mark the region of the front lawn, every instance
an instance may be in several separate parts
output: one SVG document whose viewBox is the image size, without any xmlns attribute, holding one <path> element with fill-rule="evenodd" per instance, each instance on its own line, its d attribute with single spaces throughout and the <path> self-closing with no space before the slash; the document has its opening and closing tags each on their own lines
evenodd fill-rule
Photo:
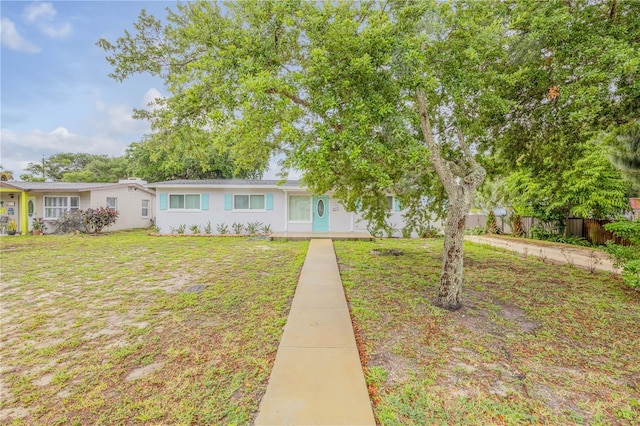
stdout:
<svg viewBox="0 0 640 426">
<path fill-rule="evenodd" d="M 141 231 L 98 236 L 67 236 L 1 237 L 0 242 L 1 281 L 0 350 L 1 358 L 0 423 L 33 424 L 119 424 L 123 423 L 190 424 L 251 423 L 264 392 L 306 251 L 307 243 L 284 243 L 242 238 L 152 237 Z M 200 293 L 184 292 L 192 285 L 207 285 Z"/>
<path fill-rule="evenodd" d="M 431 305 L 438 284 L 442 249 L 442 240 L 382 240 L 375 242 L 334 242 L 342 276 L 361 347 L 377 418 L 382 425 L 592 424 L 611 425 L 640 424 L 640 294 L 626 287 L 620 279 L 607 273 L 593 273 L 568 266 L 551 265 L 531 256 L 526 257 L 475 244 L 465 244 L 465 307 L 458 312 L 447 312 Z M 392 250 L 373 249 L 400 249 L 404 254 L 395 257 Z"/>
</svg>

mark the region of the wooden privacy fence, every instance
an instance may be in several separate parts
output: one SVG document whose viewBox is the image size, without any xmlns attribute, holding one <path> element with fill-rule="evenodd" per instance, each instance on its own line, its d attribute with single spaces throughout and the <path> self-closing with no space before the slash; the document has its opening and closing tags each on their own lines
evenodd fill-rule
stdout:
<svg viewBox="0 0 640 426">
<path fill-rule="evenodd" d="M 583 237 L 592 243 L 604 245 L 609 240 L 614 240 L 615 244 L 626 245 L 630 245 L 630 242 L 619 237 L 615 237 L 613 233 L 604 229 L 605 224 L 612 223 L 608 220 L 590 219 L 582 219 L 583 223 Z"/>
<path fill-rule="evenodd" d="M 615 237 L 611 232 L 604 230 L 604 225 L 611 222 L 610 220 L 598 219 L 568 218 L 567 223 L 567 235 L 581 237 L 594 244 L 604 245 L 609 240 L 614 240 L 616 244 L 629 245 L 628 241 Z M 531 237 L 531 228 L 536 227 L 552 233 L 560 233 L 559 225 L 555 222 L 547 222 L 531 217 L 521 217 L 522 228 L 526 236 Z M 485 226 L 487 215 L 479 214 L 475 214 L 467 216 L 466 229 L 470 229 L 479 226 Z M 511 233 L 510 218 L 506 216 L 497 216 L 498 229 L 503 233 Z"/>
</svg>

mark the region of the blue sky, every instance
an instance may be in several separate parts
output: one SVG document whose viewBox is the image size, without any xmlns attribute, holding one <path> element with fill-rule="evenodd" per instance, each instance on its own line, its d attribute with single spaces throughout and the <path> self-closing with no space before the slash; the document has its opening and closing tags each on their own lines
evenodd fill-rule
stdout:
<svg viewBox="0 0 640 426">
<path fill-rule="evenodd" d="M 133 108 L 142 108 L 151 100 L 163 94 L 163 81 L 144 75 L 138 75 L 121 83 L 108 77 L 111 68 L 105 59 L 106 53 L 95 44 L 102 37 L 114 42 L 126 29 L 133 30 L 133 25 L 142 9 L 161 19 L 166 15 L 165 8 L 175 6 L 174 1 L 59 1 L 39 2 L 2 0 L 0 4 L 1 29 L 0 84 L 1 129 L 0 164 L 18 178 L 27 164 L 58 152 L 82 152 L 115 156 L 122 155 L 127 145 L 140 139 L 149 129 L 148 123 L 131 119 Z"/>
</svg>

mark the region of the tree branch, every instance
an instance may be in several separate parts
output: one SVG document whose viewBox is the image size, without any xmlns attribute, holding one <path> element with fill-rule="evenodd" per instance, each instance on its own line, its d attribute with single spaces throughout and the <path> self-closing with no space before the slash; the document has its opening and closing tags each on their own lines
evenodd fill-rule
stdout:
<svg viewBox="0 0 640 426">
<path fill-rule="evenodd" d="M 278 94 L 287 98 L 296 104 L 299 105 L 306 107 L 310 107 L 310 103 L 292 93 L 285 90 L 280 90 L 272 88 L 267 91 L 270 94 Z"/>
<path fill-rule="evenodd" d="M 420 125 L 424 140 L 428 147 L 431 153 L 431 157 L 435 168 L 448 193 L 454 187 L 448 188 L 454 183 L 454 173 L 452 173 L 451 165 L 444 161 L 439 152 L 439 148 L 434 139 L 427 110 L 424 91 L 420 88 L 416 88 L 416 95 L 418 110 L 420 117 Z"/>
<path fill-rule="evenodd" d="M 613 20 L 615 18 L 617 7 L 617 0 L 613 0 L 611 6 L 609 16 L 609 20 Z"/>
</svg>

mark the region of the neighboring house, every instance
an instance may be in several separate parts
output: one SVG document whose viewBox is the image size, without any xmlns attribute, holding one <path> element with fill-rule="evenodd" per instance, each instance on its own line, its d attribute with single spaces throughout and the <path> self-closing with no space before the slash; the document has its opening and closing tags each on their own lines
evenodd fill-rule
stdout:
<svg viewBox="0 0 640 426">
<path fill-rule="evenodd" d="M 632 211 L 633 219 L 635 220 L 639 220 L 640 218 L 640 198 L 630 198 L 629 201 L 630 206 Z"/>
<path fill-rule="evenodd" d="M 147 185 L 156 190 L 156 224 L 162 233 L 169 233 L 183 224 L 188 228 L 193 225 L 198 225 L 202 231 L 209 222 L 215 234 L 217 225 L 226 224 L 230 230 L 233 223 L 245 224 L 258 222 L 270 226 L 271 232 L 350 232 L 367 231 L 367 222 L 362 220 L 360 214 L 346 211 L 345 207 L 329 194 L 313 195 L 296 181 L 287 181 L 279 185 L 277 180 L 248 180 L 232 179 L 230 180 L 180 180 L 151 183 Z M 399 202 L 393 197 L 389 196 L 390 222 L 397 231 L 394 235 L 399 236 L 404 225 Z"/>
<path fill-rule="evenodd" d="M 63 213 L 91 208 L 106 207 L 113 208 L 119 212 L 119 216 L 115 224 L 106 229 L 111 230 L 117 230 L 149 227 L 153 224 L 155 200 L 155 192 L 145 186 L 146 182 L 138 179 L 121 180 L 117 183 L 78 183 L 56 182 L 28 182 L 16 181 L 0 182 L 0 216 L 7 216 L 18 223 L 18 232 L 24 235 L 29 232 L 33 220 L 40 217 L 44 218 L 48 233 L 55 231 L 55 220 Z"/>
</svg>

